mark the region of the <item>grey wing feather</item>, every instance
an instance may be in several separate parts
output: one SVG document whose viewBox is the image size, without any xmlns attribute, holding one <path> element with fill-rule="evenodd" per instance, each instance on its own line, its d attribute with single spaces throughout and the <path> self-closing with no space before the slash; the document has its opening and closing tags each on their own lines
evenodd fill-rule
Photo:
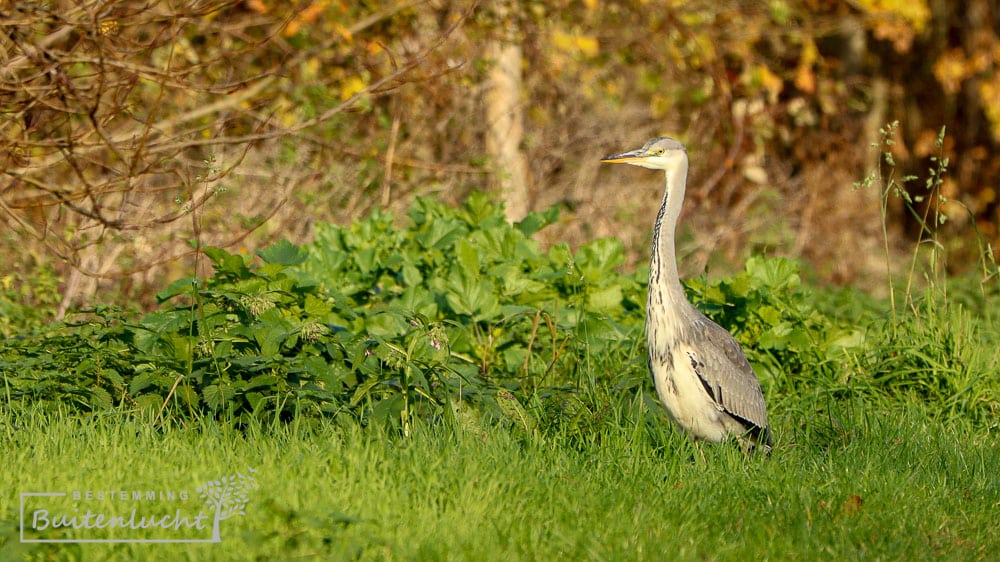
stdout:
<svg viewBox="0 0 1000 562">
<path fill-rule="evenodd" d="M 702 365 L 696 366 L 696 372 L 712 398 L 726 411 L 764 430 L 769 429 L 765 402 L 760 385 L 741 347 L 728 331 L 706 317 L 702 316 L 698 320 L 698 329 L 694 330 L 696 341 L 701 340 L 696 348 L 700 350 L 698 359 Z"/>
</svg>

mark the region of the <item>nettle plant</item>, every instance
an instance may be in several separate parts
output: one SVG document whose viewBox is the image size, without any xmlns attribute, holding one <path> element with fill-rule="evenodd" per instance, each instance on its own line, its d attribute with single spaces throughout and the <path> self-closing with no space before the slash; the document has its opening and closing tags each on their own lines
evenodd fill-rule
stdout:
<svg viewBox="0 0 1000 562">
<path fill-rule="evenodd" d="M 582 360 L 611 348 L 632 349 L 641 331 L 642 283 L 617 271 L 624 258 L 620 242 L 601 239 L 573 253 L 563 244 L 543 252 L 530 235 L 558 218 L 555 210 L 531 215 L 516 225 L 508 224 L 501 209 L 479 194 L 456 210 L 423 198 L 414 204 L 406 227 L 395 227 L 392 215 L 378 212 L 349 226 L 318 225 L 315 242 L 302 248 L 284 241 L 249 256 L 212 248 L 203 251 L 215 267 L 209 279 L 186 278 L 175 281 L 157 295 L 162 307 L 135 321 L 112 306 L 87 311 L 57 335 L 5 342 L 0 353 L 7 403 L 36 402 L 70 405 L 79 409 L 131 408 L 159 419 L 165 415 L 233 417 L 270 415 L 282 419 L 305 415 L 341 416 L 408 427 L 413 416 L 451 415 L 453 401 L 495 402 L 498 393 L 513 391 L 524 397 L 546 387 L 571 384 Z"/>
<path fill-rule="evenodd" d="M 233 255 L 219 249 L 204 250 L 215 266 L 215 274 L 207 279 L 186 278 L 178 280 L 157 295 L 163 306 L 134 322 L 118 308 L 102 307 L 81 313 L 82 321 L 67 323 L 58 335 L 7 343 L 0 351 L 0 367 L 7 389 L 7 403 L 38 402 L 95 411 L 118 406 L 160 419 L 164 414 L 233 416 L 258 415 L 268 412 L 282 418 L 299 413 L 337 414 L 346 410 L 341 396 L 356 378 L 376 367 L 365 361 L 367 341 L 331 332 L 322 322 L 332 308 L 316 289 L 288 275 L 288 269 L 306 258 L 303 250 L 284 241 L 258 253 L 260 264 L 251 265 L 252 257 Z"/>
<path fill-rule="evenodd" d="M 308 247 L 310 256 L 296 271 L 301 280 L 321 285 L 322 292 L 352 314 L 331 320 L 335 329 L 366 334 L 379 343 L 374 352 L 395 374 L 368 381 L 359 388 L 368 399 L 382 398 L 371 411 L 379 411 L 387 395 L 392 408 L 400 408 L 405 421 L 414 393 L 438 405 L 453 397 L 488 403 L 501 413 L 507 400 L 496 401 L 512 390 L 524 397 L 536 396 L 540 389 L 580 383 L 581 365 L 592 354 L 633 349 L 642 328 L 643 282 L 617 271 L 625 257 L 619 240 L 601 239 L 580 248 L 575 255 L 562 243 L 543 252 L 531 235 L 558 218 L 557 211 L 533 213 L 515 225 L 508 223 L 501 208 L 489 202 L 485 195 L 475 194 L 456 210 L 429 199 L 418 199 L 410 209 L 406 228 L 395 228 L 393 216 L 379 212 L 348 227 L 317 225 L 315 242 Z"/>
<path fill-rule="evenodd" d="M 543 251 L 532 235 L 558 218 L 555 210 L 532 214 L 512 226 L 501 209 L 479 193 L 456 209 L 428 199 L 417 199 L 400 227 L 392 215 L 379 211 L 348 226 L 316 225 L 315 242 L 302 247 L 283 241 L 251 255 L 234 255 L 216 247 L 203 250 L 215 267 L 212 277 L 176 280 L 158 294 L 160 308 L 136 320 L 112 306 L 88 311 L 56 334 L 0 342 L 0 368 L 8 406 L 33 402 L 88 411 L 123 408 L 154 419 L 205 416 L 238 420 L 249 417 L 283 420 L 321 416 L 409 430 L 414 419 L 490 414 L 527 430 L 572 425 L 599 418 L 611 397 L 648 385 L 643 344 L 646 270 L 622 274 L 623 247 L 617 239 L 600 239 L 572 251 L 563 243 Z M 786 367 L 829 338 L 798 282 L 796 265 L 786 260 L 753 259 L 741 275 L 711 284 L 696 280 L 690 284 L 695 302 L 724 326 L 732 326 L 756 363 L 769 369 L 765 384 L 781 384 Z"/>
</svg>

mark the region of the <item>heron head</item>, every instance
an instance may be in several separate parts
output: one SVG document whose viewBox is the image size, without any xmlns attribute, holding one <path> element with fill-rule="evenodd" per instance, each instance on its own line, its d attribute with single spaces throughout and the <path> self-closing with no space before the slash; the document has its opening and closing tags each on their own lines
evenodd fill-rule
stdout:
<svg viewBox="0 0 1000 562">
<path fill-rule="evenodd" d="M 607 156 L 600 160 L 605 163 L 624 163 L 651 169 L 664 170 L 670 170 L 675 168 L 687 158 L 685 146 L 678 141 L 669 137 L 659 137 L 650 140 L 641 148 L 623 153 Z"/>
</svg>

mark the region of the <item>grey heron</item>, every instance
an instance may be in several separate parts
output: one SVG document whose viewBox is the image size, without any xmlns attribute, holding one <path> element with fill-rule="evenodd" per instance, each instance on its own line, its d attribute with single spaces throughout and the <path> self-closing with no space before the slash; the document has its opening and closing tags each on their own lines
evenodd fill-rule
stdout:
<svg viewBox="0 0 1000 562">
<path fill-rule="evenodd" d="M 676 259 L 675 232 L 685 193 L 688 168 L 688 157 L 683 143 L 668 137 L 659 137 L 648 141 L 642 148 L 605 157 L 601 161 L 607 163 L 623 163 L 666 172 L 666 185 L 664 195 L 654 224 L 647 299 L 646 333 L 648 346 L 648 366 L 659 398 L 676 425 L 696 438 L 716 442 L 735 437 L 748 449 L 756 445 L 770 452 L 772 441 L 764 397 L 758 380 L 741 347 L 731 334 L 696 309 L 687 299 L 679 279 Z"/>
</svg>

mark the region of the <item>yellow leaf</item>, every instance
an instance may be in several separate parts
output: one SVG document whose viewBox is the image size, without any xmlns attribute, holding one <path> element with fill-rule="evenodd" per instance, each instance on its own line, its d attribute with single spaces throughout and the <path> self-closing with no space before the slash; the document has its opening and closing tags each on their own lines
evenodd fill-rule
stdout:
<svg viewBox="0 0 1000 562">
<path fill-rule="evenodd" d="M 931 12 L 926 0 L 857 0 L 857 6 L 868 13 L 870 21 L 869 25 L 873 31 L 874 36 L 879 39 L 891 41 L 894 49 L 900 53 L 907 53 L 912 46 L 915 36 L 924 32 L 931 17 Z"/>
<path fill-rule="evenodd" d="M 805 66 L 813 66 L 819 59 L 819 52 L 815 42 L 810 39 L 805 39 L 803 42 L 802 49 L 800 55 L 800 60 L 799 64 Z"/>
<path fill-rule="evenodd" d="M 795 86 L 801 91 L 810 94 L 814 94 L 816 87 L 816 78 L 814 70 L 814 66 L 819 58 L 819 52 L 814 42 L 810 40 L 806 40 L 803 44 L 798 65 L 795 76 L 794 81 Z"/>
<path fill-rule="evenodd" d="M 272 102 L 272 107 L 274 111 L 274 115 L 278 118 L 280 124 L 285 127 L 291 127 L 297 124 L 299 120 L 296 110 L 296 106 L 287 98 L 283 96 Z"/>
<path fill-rule="evenodd" d="M 302 77 L 305 81 L 310 82 L 316 80 L 321 71 L 320 59 L 314 57 L 308 59 L 302 63 L 301 68 Z"/>
<path fill-rule="evenodd" d="M 120 29 L 119 21 L 112 19 L 107 19 L 99 22 L 99 31 L 101 35 L 106 36 L 113 35 L 117 34 Z"/>
<path fill-rule="evenodd" d="M 568 51 L 572 50 L 573 44 L 573 39 L 571 35 L 560 30 L 555 30 L 552 35 L 552 44 L 558 49 L 564 51 Z"/>
<path fill-rule="evenodd" d="M 926 0 L 857 0 L 857 5 L 864 10 L 878 19 L 901 19 L 912 26 L 915 32 L 922 33 L 931 17 L 931 11 Z"/>
<path fill-rule="evenodd" d="M 781 78 L 764 65 L 757 65 L 746 70 L 741 78 L 743 83 L 752 88 L 759 88 L 764 90 L 767 94 L 769 103 L 776 103 L 778 97 L 784 88 L 784 84 Z"/>
<path fill-rule="evenodd" d="M 972 75 L 974 70 L 972 66 L 966 58 L 961 48 L 955 48 L 949 50 L 942 54 L 932 66 L 932 72 L 947 94 L 956 94 L 961 88 L 961 83 Z"/>
<path fill-rule="evenodd" d="M 991 79 L 985 79 L 979 82 L 979 92 L 980 98 L 983 104 L 983 109 L 991 126 L 991 132 L 995 141 L 1000 142 L 1000 73 L 996 73 Z"/>
<path fill-rule="evenodd" d="M 350 30 L 339 23 L 335 22 L 334 21 L 333 26 L 334 31 L 342 37 L 349 43 L 353 42 L 353 36 Z"/>
<path fill-rule="evenodd" d="M 595 57 L 599 52 L 599 45 L 598 41 L 595 37 L 574 33 L 569 33 L 559 30 L 555 30 L 552 35 L 552 44 L 559 50 L 574 55 L 586 57 Z"/>
<path fill-rule="evenodd" d="M 358 94 L 364 91 L 368 86 L 364 80 L 357 76 L 352 76 L 346 80 L 341 90 L 340 96 L 343 101 L 345 101 Z"/>
<path fill-rule="evenodd" d="M 575 39 L 575 43 L 578 50 L 586 57 L 595 57 L 599 52 L 599 44 L 596 38 L 590 36 L 578 35 Z"/>
</svg>

